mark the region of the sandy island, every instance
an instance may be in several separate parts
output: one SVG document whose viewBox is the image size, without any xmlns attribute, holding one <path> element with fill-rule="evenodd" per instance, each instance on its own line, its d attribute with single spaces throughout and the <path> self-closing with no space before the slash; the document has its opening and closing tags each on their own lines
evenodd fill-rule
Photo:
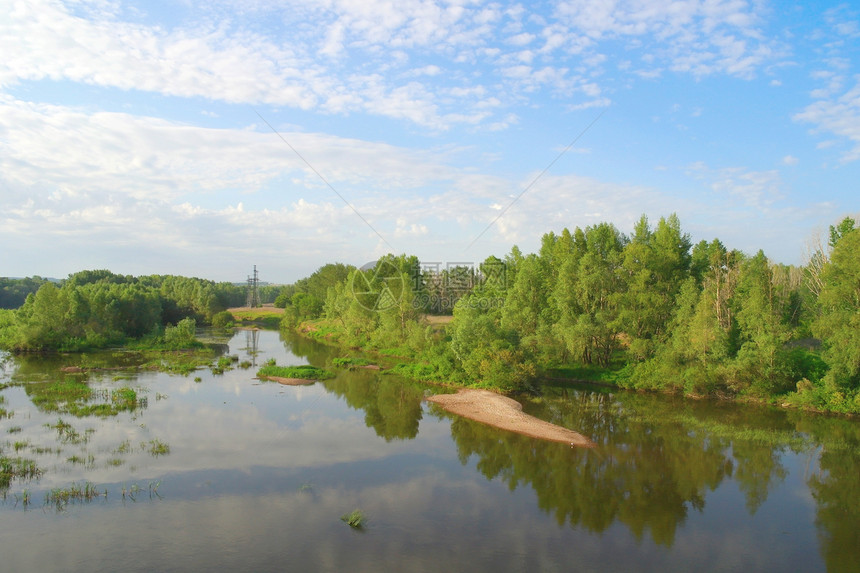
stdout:
<svg viewBox="0 0 860 573">
<path fill-rule="evenodd" d="M 471 389 L 461 389 L 455 394 L 441 394 L 428 397 L 428 401 L 438 404 L 447 411 L 502 429 L 540 439 L 565 443 L 578 447 L 596 447 L 593 441 L 574 431 L 539 419 L 522 412 L 522 405 L 515 400 L 487 390 Z"/>
</svg>

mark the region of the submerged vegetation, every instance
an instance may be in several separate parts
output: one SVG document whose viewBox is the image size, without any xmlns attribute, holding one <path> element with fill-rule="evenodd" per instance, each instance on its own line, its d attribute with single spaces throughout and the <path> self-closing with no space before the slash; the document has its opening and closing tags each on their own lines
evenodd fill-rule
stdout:
<svg viewBox="0 0 860 573">
<path fill-rule="evenodd" d="M 95 390 L 86 383 L 73 378 L 51 383 L 27 383 L 24 388 L 35 406 L 41 410 L 47 412 L 67 413 L 78 417 L 93 415 L 98 416 L 114 416 L 123 411 L 132 411 L 146 404 L 146 398 L 138 398 L 137 391 L 129 387 L 123 387 L 111 390 L 106 389 Z"/>
</svg>

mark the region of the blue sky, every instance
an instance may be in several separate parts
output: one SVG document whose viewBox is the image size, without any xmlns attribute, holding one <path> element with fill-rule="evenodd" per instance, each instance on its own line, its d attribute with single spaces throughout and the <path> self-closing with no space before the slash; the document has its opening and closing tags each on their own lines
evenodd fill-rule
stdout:
<svg viewBox="0 0 860 573">
<path fill-rule="evenodd" d="M 257 264 L 262 281 L 291 283 L 330 261 L 361 265 L 387 252 L 415 254 L 426 263 L 479 262 L 492 253 L 502 257 L 516 244 L 525 252 L 535 252 L 543 233 L 609 221 L 628 234 L 643 213 L 654 223 L 674 212 L 695 241 L 716 239 L 750 254 L 762 249 L 773 261 L 800 264 L 809 245 L 844 215 L 860 216 L 860 10 L 848 4 L 712 0 L 562 0 L 530 3 L 409 0 L 247 0 L 116 2 L 109 0 L 0 0 L 0 276 L 65 276 L 78 270 L 105 268 L 124 274 L 175 274 L 241 282 Z"/>
</svg>

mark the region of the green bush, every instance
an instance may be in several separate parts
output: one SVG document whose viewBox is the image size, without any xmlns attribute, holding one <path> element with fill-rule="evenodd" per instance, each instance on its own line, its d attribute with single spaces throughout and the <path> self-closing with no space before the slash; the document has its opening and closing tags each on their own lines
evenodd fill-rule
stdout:
<svg viewBox="0 0 860 573">
<path fill-rule="evenodd" d="M 195 337 L 196 321 L 191 318 L 185 318 L 180 321 L 174 326 L 166 326 L 163 337 L 166 346 L 173 349 L 180 349 L 194 346 L 196 341 Z"/>
<path fill-rule="evenodd" d="M 227 310 L 216 313 L 212 318 L 211 323 L 213 327 L 218 328 L 224 328 L 231 327 L 234 323 L 233 315 Z"/>
</svg>

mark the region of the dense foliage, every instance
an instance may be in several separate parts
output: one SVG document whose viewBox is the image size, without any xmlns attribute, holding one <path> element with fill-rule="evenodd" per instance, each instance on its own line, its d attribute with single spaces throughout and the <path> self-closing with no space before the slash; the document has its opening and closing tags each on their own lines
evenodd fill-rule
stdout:
<svg viewBox="0 0 860 573">
<path fill-rule="evenodd" d="M 609 223 L 544 235 L 538 253 L 524 255 L 515 247 L 503 260 L 492 256 L 477 268 L 422 272 L 416 257 L 387 255 L 371 269 L 347 269 L 345 279 L 330 273 L 324 303 L 293 312 L 284 323 L 289 327 L 304 319 L 301 328 L 309 335 L 346 345 L 414 359 L 396 370 L 415 377 L 509 390 L 527 387 L 542 374 L 570 371 L 613 372 L 614 383 L 631 388 L 771 400 L 843 412 L 860 412 L 860 234 L 853 219 L 847 218 L 831 229 L 829 245 L 813 253 L 806 268 L 774 264 L 760 251 L 752 256 L 725 247 L 718 239 L 693 245 L 674 214 L 652 226 L 644 215 L 628 236 Z M 437 302 L 455 300 L 452 319 L 445 326 L 427 319 L 428 312 L 441 312 Z"/>
<path fill-rule="evenodd" d="M 118 275 L 105 270 L 89 270 L 73 274 L 59 284 L 43 281 L 35 293 L 30 293 L 19 308 L 12 310 L 0 310 L 0 348 L 16 351 L 73 350 L 102 347 L 148 336 L 159 345 L 169 348 L 180 346 L 193 339 L 194 323 L 210 323 L 212 318 L 228 307 L 243 304 L 246 289 L 229 284 L 176 276 L 147 276 L 137 277 Z"/>
<path fill-rule="evenodd" d="M 14 309 L 20 307 L 25 301 L 28 295 L 37 292 L 40 286 L 49 281 L 41 277 L 35 276 L 34 277 L 22 278 L 19 279 L 0 277 L 0 309 Z"/>
</svg>

